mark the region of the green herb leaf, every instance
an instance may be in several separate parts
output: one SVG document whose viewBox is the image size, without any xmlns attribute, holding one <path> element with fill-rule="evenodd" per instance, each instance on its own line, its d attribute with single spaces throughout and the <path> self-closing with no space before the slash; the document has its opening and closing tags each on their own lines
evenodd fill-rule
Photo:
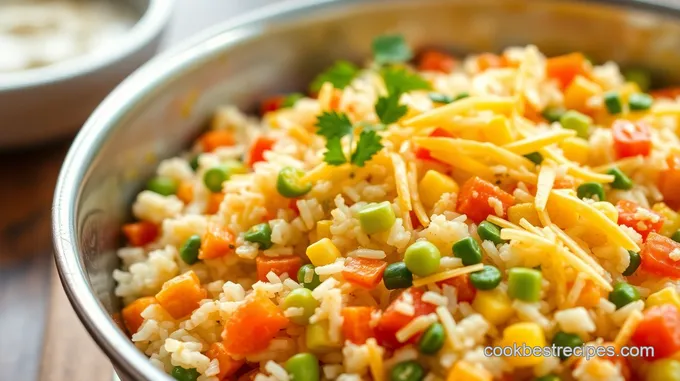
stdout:
<svg viewBox="0 0 680 381">
<path fill-rule="evenodd" d="M 453 98 L 449 96 L 444 94 L 431 92 L 428 95 L 431 101 L 435 103 L 447 104 L 453 102 Z"/>
<path fill-rule="evenodd" d="M 392 67 L 388 68 L 381 69 L 381 75 L 385 84 L 388 94 L 400 94 L 417 90 L 431 90 L 431 85 L 426 80 L 417 74 L 410 72 L 404 68 Z"/>
<path fill-rule="evenodd" d="M 342 89 L 349 85 L 359 72 L 359 68 L 355 65 L 347 61 L 340 60 L 336 62 L 329 68 L 314 79 L 310 86 L 310 90 L 317 93 L 325 82 L 330 82 L 335 88 Z"/>
<path fill-rule="evenodd" d="M 384 36 L 379 36 L 374 39 L 372 45 L 373 54 L 375 62 L 380 65 L 398 63 L 402 63 L 408 61 L 413 57 L 413 53 L 402 35 L 382 35 Z"/>
<path fill-rule="evenodd" d="M 291 93 L 284 98 L 281 104 L 282 109 L 283 108 L 289 108 L 294 106 L 297 101 L 305 97 L 304 96 L 304 95 L 300 93 Z"/>
<path fill-rule="evenodd" d="M 351 122 L 346 114 L 332 111 L 326 111 L 317 117 L 317 122 L 315 126 L 318 128 L 315 134 L 323 136 L 328 140 L 330 140 L 335 137 L 342 137 L 352 133 L 353 127 Z"/>
<path fill-rule="evenodd" d="M 408 107 L 405 105 L 400 105 L 399 102 L 400 94 L 396 94 L 392 93 L 386 97 L 379 97 L 377 102 L 375 105 L 375 111 L 381 122 L 383 124 L 387 125 L 396 122 L 408 112 Z"/>
<path fill-rule="evenodd" d="M 347 159 L 342 149 L 341 138 L 342 137 L 337 136 L 327 139 L 326 150 L 324 154 L 324 161 L 331 165 L 340 165 L 346 163 Z"/>
<path fill-rule="evenodd" d="M 375 130 L 365 130 L 361 132 L 360 137 L 355 150 L 351 158 L 351 162 L 359 167 L 363 167 L 366 162 L 371 159 L 373 155 L 380 151 L 383 147 L 381 143 L 381 138 Z"/>
</svg>

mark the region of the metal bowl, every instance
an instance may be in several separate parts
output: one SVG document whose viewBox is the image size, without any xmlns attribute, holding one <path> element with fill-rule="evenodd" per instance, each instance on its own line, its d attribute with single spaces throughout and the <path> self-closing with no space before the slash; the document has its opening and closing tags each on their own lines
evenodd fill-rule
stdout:
<svg viewBox="0 0 680 381">
<path fill-rule="evenodd" d="M 228 103 L 250 110 L 262 97 L 283 91 L 301 90 L 314 75 L 338 58 L 360 61 L 368 57 L 370 42 L 374 36 L 388 32 L 401 32 L 414 47 L 433 46 L 447 48 L 458 53 L 499 50 L 509 45 L 534 44 L 551 55 L 580 49 L 597 61 L 612 59 L 626 65 L 640 65 L 652 69 L 660 80 L 680 82 L 680 11 L 678 5 L 659 1 L 583 1 L 579 2 L 516 0 L 439 1 L 353 0 L 326 1 L 300 0 L 279 4 L 231 21 L 209 31 L 184 45 L 151 61 L 126 80 L 100 105 L 79 134 L 65 161 L 56 190 L 53 212 L 53 230 L 58 268 L 66 292 L 83 323 L 113 363 L 124 380 L 169 379 L 137 350 L 110 317 L 119 311 L 120 303 L 113 293 L 115 284 L 110 273 L 120 264 L 115 254 L 120 224 L 128 218 L 131 201 L 160 160 L 175 155 L 197 135 L 217 106 Z"/>
<path fill-rule="evenodd" d="M 155 54 L 161 37 L 172 13 L 173 0 L 128 0 L 119 2 L 130 8 L 138 17 L 137 23 L 113 46 L 77 57 L 52 65 L 40 68 L 16 72 L 0 74 L 0 148 L 24 146 L 43 142 L 75 133 L 96 107 L 116 85 Z"/>
</svg>

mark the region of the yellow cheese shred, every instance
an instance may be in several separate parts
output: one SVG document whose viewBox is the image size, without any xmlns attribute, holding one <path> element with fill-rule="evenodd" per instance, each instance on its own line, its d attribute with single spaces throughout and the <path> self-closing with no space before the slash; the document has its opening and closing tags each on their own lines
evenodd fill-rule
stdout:
<svg viewBox="0 0 680 381">
<path fill-rule="evenodd" d="M 494 145 L 490 143 L 473 141 L 455 138 L 422 137 L 413 139 L 417 145 L 432 151 L 446 152 L 449 156 L 453 153 L 460 153 L 471 156 L 484 158 L 507 166 L 507 167 L 516 169 L 523 168 L 532 169 L 536 165 L 528 159 L 522 156 L 509 151 L 507 149 Z"/>
<path fill-rule="evenodd" d="M 553 224 L 548 227 L 554 232 L 556 236 L 572 253 L 591 266 L 599 274 L 604 276 L 606 272 L 599 264 L 599 263 L 580 247 L 577 242 L 572 239 L 567 233 L 562 230 L 557 226 Z"/>
<path fill-rule="evenodd" d="M 521 228 L 513 223 L 494 215 L 489 215 L 486 220 L 502 228 L 506 228 L 513 229 L 521 230 Z"/>
<path fill-rule="evenodd" d="M 595 172 L 579 166 L 563 157 L 563 156 L 546 147 L 540 150 L 540 152 L 544 157 L 544 158 L 553 160 L 557 163 L 566 166 L 567 170 L 567 173 L 584 181 L 603 183 L 610 183 L 614 181 L 614 175 L 607 175 Z"/>
<path fill-rule="evenodd" d="M 486 165 L 478 161 L 467 156 L 459 155 L 453 155 L 449 152 L 441 151 L 431 151 L 430 155 L 434 158 L 461 170 L 488 180 L 494 178 L 494 172 Z"/>
<path fill-rule="evenodd" d="M 418 176 L 417 171 L 417 163 L 413 161 L 409 161 L 407 165 L 408 175 L 408 184 L 410 189 L 411 199 L 416 217 L 422 226 L 426 227 L 429 225 L 430 221 L 426 211 L 420 199 L 418 186 L 417 181 Z"/>
<path fill-rule="evenodd" d="M 534 202 L 537 211 L 544 211 L 551 191 L 556 177 L 556 172 L 555 168 L 547 163 L 542 165 L 538 176 L 538 181 L 536 194 Z"/>
<path fill-rule="evenodd" d="M 390 155 L 392 162 L 396 185 L 397 193 L 401 209 L 407 211 L 412 210 L 411 196 L 408 184 L 408 178 L 406 164 L 399 154 L 395 153 L 391 153 Z"/>
<path fill-rule="evenodd" d="M 640 250 L 637 244 L 627 235 L 621 230 L 617 224 L 613 222 L 603 213 L 589 204 L 560 190 L 552 190 L 548 202 L 554 202 L 560 204 L 567 210 L 569 210 L 587 220 L 594 229 L 598 229 L 608 236 L 609 240 L 613 243 L 627 250 L 632 250 L 637 252 Z"/>
<path fill-rule="evenodd" d="M 334 87 L 332 83 L 328 82 L 324 82 L 319 91 L 318 96 L 318 100 L 320 107 L 322 111 L 326 111 L 330 110 L 331 103 L 333 95 Z"/>
<path fill-rule="evenodd" d="M 383 380 L 384 376 L 383 349 L 379 346 L 374 338 L 369 338 L 366 342 L 367 347 L 368 351 L 370 373 L 374 380 Z"/>
<path fill-rule="evenodd" d="M 616 167 L 624 171 L 637 167 L 643 164 L 644 160 L 642 156 L 636 156 L 632 157 L 625 158 L 608 163 L 600 166 L 594 167 L 591 169 L 595 172 L 601 173 L 606 172 L 612 168 Z"/>
<path fill-rule="evenodd" d="M 538 151 L 543 148 L 552 144 L 558 143 L 568 138 L 577 135 L 575 130 L 562 129 L 551 132 L 537 135 L 513 142 L 505 145 L 504 148 L 516 154 L 523 155 Z"/>
<path fill-rule="evenodd" d="M 453 116 L 465 114 L 471 111 L 480 110 L 490 110 L 500 114 L 509 114 L 515 106 L 515 100 L 511 97 L 487 96 L 474 96 L 459 100 L 444 106 L 436 108 L 424 113 L 403 121 L 402 125 L 418 128 L 422 128 L 436 126 L 446 126 L 451 125 Z"/>
<path fill-rule="evenodd" d="M 638 325 L 643 319 L 643 315 L 639 310 L 635 310 L 629 314 L 624 323 L 613 342 L 615 347 L 619 349 L 627 344 L 630 340 L 634 332 Z"/>
<path fill-rule="evenodd" d="M 425 285 L 442 281 L 456 277 L 462 275 L 482 270 L 484 264 L 480 263 L 474 265 L 448 270 L 425 277 L 413 280 L 413 287 L 420 287 Z"/>
</svg>

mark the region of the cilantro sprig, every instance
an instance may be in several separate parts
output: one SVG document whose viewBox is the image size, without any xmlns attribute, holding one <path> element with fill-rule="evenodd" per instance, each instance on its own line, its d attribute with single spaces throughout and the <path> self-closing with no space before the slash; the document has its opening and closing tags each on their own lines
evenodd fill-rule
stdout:
<svg viewBox="0 0 680 381">
<path fill-rule="evenodd" d="M 346 114 L 333 111 L 326 111 L 317 117 L 316 125 L 317 129 L 316 133 L 326 138 L 326 150 L 324 154 L 324 161 L 331 165 L 337 166 L 350 162 L 355 165 L 361 167 L 377 153 L 383 148 L 380 137 L 377 133 L 375 129 L 371 129 L 361 124 L 354 126 L 351 122 Z M 349 153 L 347 154 L 343 151 L 342 140 L 345 136 L 349 136 Z M 358 140 L 355 147 L 353 147 L 355 130 L 361 129 Z"/>
<path fill-rule="evenodd" d="M 328 69 L 317 76 L 310 85 L 310 90 L 317 93 L 325 82 L 330 82 L 334 88 L 343 89 L 349 85 L 359 72 L 359 68 L 351 62 L 341 60 L 336 62 Z"/>
<path fill-rule="evenodd" d="M 407 69 L 399 67 L 386 67 L 381 70 L 381 76 L 385 84 L 387 95 L 379 97 L 375 105 L 375 111 L 382 124 L 388 124 L 396 122 L 407 113 L 408 109 L 406 105 L 400 105 L 399 102 L 401 95 L 410 91 L 419 90 L 430 90 L 431 86 L 428 82 L 417 74 L 407 71 Z"/>
<path fill-rule="evenodd" d="M 377 37 L 373 40 L 372 47 L 375 62 L 379 65 L 403 63 L 413 59 L 413 53 L 402 35 L 383 35 Z"/>
</svg>

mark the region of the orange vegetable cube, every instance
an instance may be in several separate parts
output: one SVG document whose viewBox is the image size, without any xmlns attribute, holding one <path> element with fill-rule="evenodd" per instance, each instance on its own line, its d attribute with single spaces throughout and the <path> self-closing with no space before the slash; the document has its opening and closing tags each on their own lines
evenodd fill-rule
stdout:
<svg viewBox="0 0 680 381">
<path fill-rule="evenodd" d="M 141 314 L 149 305 L 158 303 L 154 297 L 149 296 L 147 297 L 142 297 L 134 301 L 125 307 L 123 308 L 121 312 L 124 324 L 130 334 L 134 334 L 138 331 L 144 320 Z"/>
<path fill-rule="evenodd" d="M 250 148 L 249 152 L 247 156 L 247 162 L 248 166 L 252 168 L 254 164 L 261 161 L 265 161 L 264 152 L 270 151 L 276 142 L 276 140 L 270 137 L 260 136 L 255 140 Z"/>
<path fill-rule="evenodd" d="M 213 223 L 209 228 L 202 238 L 201 243 L 201 248 L 199 254 L 199 259 L 213 259 L 222 257 L 231 254 L 235 251 L 235 236 L 227 229 Z"/>
<path fill-rule="evenodd" d="M 199 302 L 207 297 L 207 291 L 201 287 L 199 279 L 192 270 L 166 281 L 155 297 L 158 302 L 173 318 L 178 319 L 186 316 L 199 307 Z"/>
<path fill-rule="evenodd" d="M 156 240 L 159 232 L 158 226 L 153 223 L 146 221 L 139 221 L 141 222 L 132 223 L 124 225 L 122 229 L 124 234 L 131 245 L 137 247 L 146 245 Z"/>
<path fill-rule="evenodd" d="M 576 306 L 581 306 L 585 308 L 592 308 L 599 304 L 600 300 L 602 296 L 602 291 L 592 280 L 588 279 L 585 282 L 580 294 L 576 302 Z M 568 284 L 568 288 L 572 288 L 573 282 L 572 284 Z"/>
<path fill-rule="evenodd" d="M 420 56 L 418 62 L 418 70 L 423 71 L 436 71 L 446 73 L 452 72 L 456 66 L 456 62 L 455 58 L 448 54 L 435 50 L 425 50 Z"/>
<path fill-rule="evenodd" d="M 373 329 L 370 325 L 371 318 L 374 308 L 365 306 L 358 306 L 354 307 L 345 307 L 342 311 L 343 321 L 342 330 L 345 339 L 350 341 L 355 344 L 362 345 L 370 338 L 375 337 Z"/>
<path fill-rule="evenodd" d="M 382 280 L 383 274 L 387 266 L 387 262 L 378 259 L 358 258 L 347 258 L 345 262 L 345 266 L 342 273 L 345 280 L 349 282 L 365 288 L 372 289 L 376 287 Z"/>
<path fill-rule="evenodd" d="M 658 187 L 661 193 L 663 194 L 665 203 L 675 209 L 680 208 L 680 192 L 677 191 L 680 189 L 680 155 L 671 154 L 667 157 L 666 161 L 668 165 L 668 169 L 662 172 L 658 181 Z"/>
<path fill-rule="evenodd" d="M 267 348 L 270 342 L 276 335 L 279 331 L 287 326 L 289 321 L 284 315 L 280 308 L 264 295 L 256 294 L 239 306 L 226 323 L 222 337 L 226 351 L 232 355 L 246 355 L 258 352 Z"/>
<path fill-rule="evenodd" d="M 233 146 L 236 142 L 232 132 L 224 130 L 217 130 L 211 131 L 205 133 L 200 137 L 200 141 L 204 151 L 207 152 L 211 152 L 220 147 L 229 146 Z"/>
<path fill-rule="evenodd" d="M 479 223 L 484 220 L 490 215 L 497 215 L 496 206 L 503 212 L 498 216 L 504 218 L 507 216 L 507 209 L 514 204 L 514 197 L 497 186 L 478 177 L 474 177 L 466 181 L 462 187 L 458 196 L 457 208 L 459 213 L 466 214 L 468 218 L 477 223 Z"/>
<path fill-rule="evenodd" d="M 186 204 L 190 204 L 193 199 L 194 187 L 192 183 L 188 181 L 184 181 L 179 184 L 178 189 L 176 195 L 180 200 Z"/>
<path fill-rule="evenodd" d="M 589 66 L 588 62 L 583 54 L 578 52 L 569 54 L 550 58 L 546 61 L 546 73 L 549 78 L 552 78 L 557 80 L 563 88 L 568 86 L 577 75 L 588 77 Z"/>
<path fill-rule="evenodd" d="M 207 204 L 206 209 L 206 214 L 216 214 L 219 210 L 220 205 L 224 199 L 225 195 L 226 194 L 219 192 L 221 193 L 210 193 Z"/>
<path fill-rule="evenodd" d="M 263 281 L 267 281 L 267 273 L 272 272 L 279 276 L 287 273 L 290 278 L 295 278 L 301 266 L 301 258 L 296 256 L 270 257 L 260 255 L 256 257 L 256 264 L 258 280 Z"/>
<path fill-rule="evenodd" d="M 219 363 L 219 372 L 217 376 L 218 380 L 224 380 L 228 377 L 234 374 L 245 364 L 245 359 L 235 360 L 227 353 L 223 343 L 219 342 L 211 344 L 211 345 L 205 355 L 212 360 L 217 359 Z"/>
</svg>

